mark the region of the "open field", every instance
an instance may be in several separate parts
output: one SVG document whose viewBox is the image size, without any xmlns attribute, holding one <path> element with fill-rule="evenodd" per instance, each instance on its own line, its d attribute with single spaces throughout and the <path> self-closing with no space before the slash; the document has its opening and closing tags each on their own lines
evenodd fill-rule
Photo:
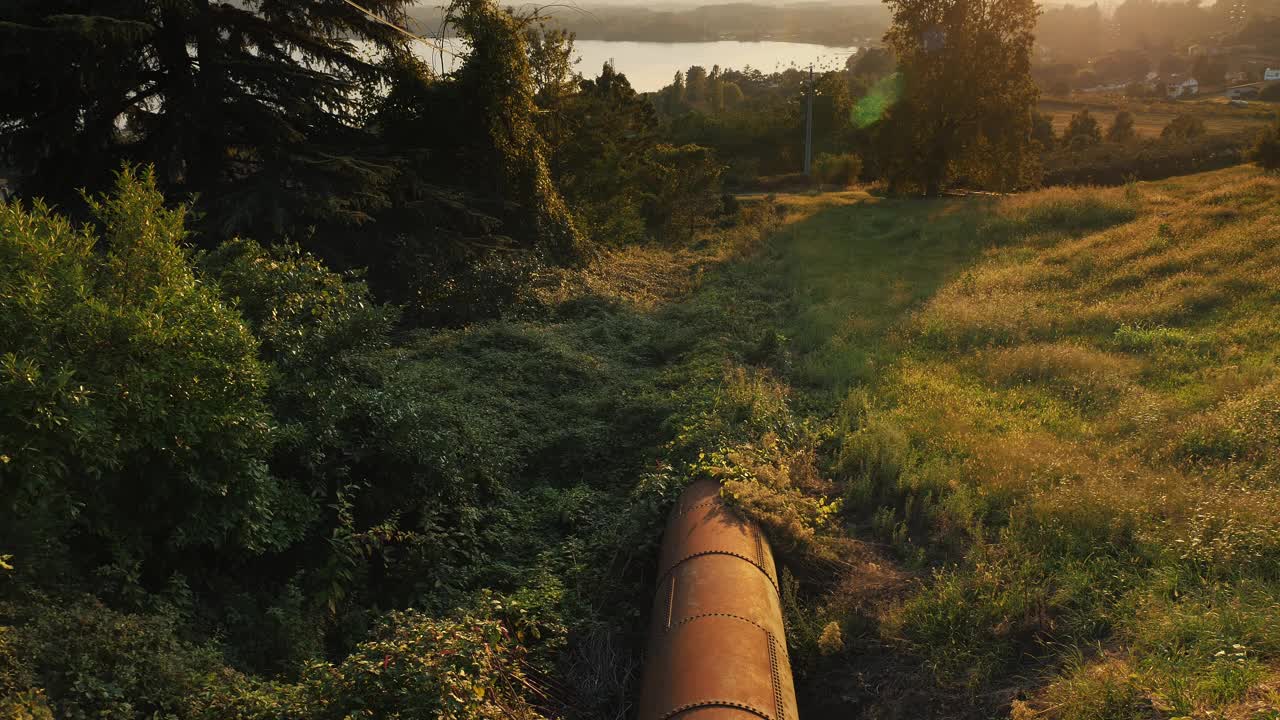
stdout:
<svg viewBox="0 0 1280 720">
<path fill-rule="evenodd" d="M 1101 97 L 1082 98 L 1077 96 L 1070 99 L 1043 99 L 1039 104 L 1039 111 L 1052 117 L 1055 131 L 1060 134 L 1065 130 L 1072 115 L 1087 107 L 1097 119 L 1104 130 L 1112 124 L 1115 114 L 1122 109 L 1126 109 L 1133 114 L 1137 133 L 1141 137 L 1159 137 L 1162 130 L 1177 114 L 1184 113 L 1198 115 L 1203 119 L 1209 133 L 1224 134 L 1265 126 L 1280 108 L 1280 103 L 1253 102 L 1247 107 L 1228 106 L 1221 98 L 1207 98 L 1179 102 L 1130 100 L 1125 98 Z"/>
<path fill-rule="evenodd" d="M 1280 179 L 1241 167 L 1110 190 L 1057 189 L 994 200 L 898 201 L 851 193 L 778 199 L 788 219 L 759 254 L 716 270 L 692 296 L 659 311 L 663 328 L 692 319 L 721 316 L 716 332 L 696 340 L 699 373 L 685 373 L 674 398 L 703 398 L 681 411 L 671 456 L 677 474 L 721 476 L 740 505 L 767 526 L 795 577 L 785 598 L 802 712 L 807 717 L 1196 717 L 1269 718 L 1280 705 L 1280 491 Z"/>
</svg>

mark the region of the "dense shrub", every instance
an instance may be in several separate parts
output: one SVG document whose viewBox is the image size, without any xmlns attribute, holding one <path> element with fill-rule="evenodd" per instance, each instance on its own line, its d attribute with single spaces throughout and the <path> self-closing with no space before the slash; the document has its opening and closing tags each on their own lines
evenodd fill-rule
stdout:
<svg viewBox="0 0 1280 720">
<path fill-rule="evenodd" d="M 0 710 L 7 717 L 22 717 L 23 704 L 28 717 L 39 718 L 45 710 L 60 718 L 183 718 L 188 695 L 196 689 L 200 677 L 216 668 L 219 660 L 215 652 L 178 639 L 178 618 L 170 613 L 125 613 L 112 610 L 87 597 L 62 602 L 47 598 L 23 612 L 9 605 L 0 605 Z M 20 681 L 3 682 L 6 675 Z"/>
<path fill-rule="evenodd" d="M 823 183 L 845 186 L 857 182 L 862 168 L 862 161 L 858 155 L 851 153 L 836 154 L 822 153 L 815 158 L 813 168 L 815 176 Z"/>
<path fill-rule="evenodd" d="M 1120 185 L 1131 179 L 1150 180 L 1230 166 L 1244 161 L 1254 133 L 1238 133 L 1229 135 L 1209 135 L 1192 140 L 1179 138 L 1144 139 L 1134 143 L 1103 143 L 1078 150 L 1060 149 L 1046 154 L 1044 183 L 1048 185 L 1077 184 Z"/>
<path fill-rule="evenodd" d="M 1276 122 L 1261 134 L 1251 152 L 1250 157 L 1262 167 L 1269 170 L 1275 170 L 1280 169 L 1280 116 L 1277 116 Z"/>
<path fill-rule="evenodd" d="M 237 313 L 194 277 L 185 247 L 184 211 L 165 209 L 151 174 L 123 171 L 113 194 L 90 202 L 98 224 L 77 230 L 38 203 L 28 209 L 16 204 L 0 205 L 0 327 L 7 351 L 0 355 L 0 495 L 6 517 L 18 519 L 0 530 L 5 542 L 22 546 L 24 526 L 62 527 L 63 540 L 90 539 L 81 560 L 136 562 L 159 550 L 226 545 L 255 549 L 281 547 L 298 534 L 292 519 L 301 503 L 271 479 L 265 461 L 273 441 L 265 405 L 266 370 L 257 356 L 258 344 Z"/>
<path fill-rule="evenodd" d="M 1095 145 L 1102 140 L 1101 130 L 1097 121 L 1086 108 L 1072 116 L 1062 138 L 1062 142 L 1071 149 L 1078 150 L 1091 145 Z"/>
<path fill-rule="evenodd" d="M 405 353 L 389 347 L 395 310 L 372 302 L 363 282 L 329 271 L 313 257 L 289 246 L 267 249 L 251 241 L 233 241 L 202 259 L 203 274 L 220 288 L 228 303 L 242 309 L 254 332 L 262 338 L 262 351 L 272 370 L 266 400 L 277 428 L 270 470 L 329 511 L 323 525 L 313 527 L 327 546 L 311 561 L 312 581 L 320 586 L 312 600 L 336 614 L 361 605 L 368 594 L 381 593 L 384 600 L 435 608 L 455 603 L 470 577 L 458 566 L 475 564 L 480 555 L 478 530 L 484 498 L 500 490 L 512 453 L 488 412 L 459 400 L 468 383 L 460 379 L 462 368 L 409 362 Z M 397 581 L 403 574 L 440 574 L 432 590 L 419 592 Z M 385 586 L 365 577 L 373 561 Z M 395 567 L 381 555 L 390 547 L 398 548 Z"/>
<path fill-rule="evenodd" d="M 387 347 L 391 326 L 397 317 L 394 308 L 372 302 L 365 284 L 329 270 L 315 258 L 294 245 L 279 245 L 268 249 L 251 240 L 234 239 L 201 259 L 200 267 L 204 274 L 217 282 L 224 296 L 230 299 L 250 324 L 261 343 L 263 357 L 282 369 L 290 371 L 325 370 L 329 360 L 339 353 L 355 350 L 367 351 Z"/>
<path fill-rule="evenodd" d="M 1053 125 L 1052 117 L 1038 112 L 1034 112 L 1032 124 L 1032 136 L 1039 143 L 1043 149 L 1051 149 L 1057 142 L 1057 137 Z"/>
<path fill-rule="evenodd" d="M 668 242 L 687 240 L 698 229 L 706 224 L 710 215 L 720 206 L 720 178 L 723 168 L 709 149 L 694 145 L 677 146 L 661 144 L 654 148 L 646 177 L 647 195 L 644 202 L 643 213 L 651 234 Z"/>
<path fill-rule="evenodd" d="M 1107 132 L 1106 139 L 1110 142 L 1120 142 L 1122 143 L 1132 141 L 1136 136 L 1133 117 L 1131 113 L 1122 109 L 1116 114 L 1112 124 Z"/>
<path fill-rule="evenodd" d="M 1203 119 L 1194 115 L 1180 114 L 1168 123 L 1161 133 L 1161 138 L 1193 139 L 1203 136 L 1207 131 Z"/>
<path fill-rule="evenodd" d="M 507 611 L 498 599 L 488 612 L 438 620 L 414 611 L 388 613 L 375 634 L 339 663 L 313 662 L 306 667 L 298 684 L 266 682 L 228 671 L 212 676 L 191 700 L 191 717 L 213 720 L 230 717 L 252 720 L 286 717 L 313 720 L 339 720 L 362 717 L 430 717 L 445 720 L 535 720 L 542 717 L 526 700 L 529 686 L 527 644 L 554 630 L 528 621 L 524 615 Z"/>
</svg>

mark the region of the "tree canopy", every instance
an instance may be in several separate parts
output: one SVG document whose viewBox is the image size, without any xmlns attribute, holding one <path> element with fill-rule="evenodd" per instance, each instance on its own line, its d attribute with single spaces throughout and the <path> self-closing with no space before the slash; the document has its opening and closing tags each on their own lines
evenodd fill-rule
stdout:
<svg viewBox="0 0 1280 720">
<path fill-rule="evenodd" d="M 934 195 L 949 181 L 962 177 L 973 185 L 995 188 L 1019 187 L 1035 181 L 1036 162 L 1032 142 L 1032 112 L 1038 93 L 1030 75 L 1030 58 L 1038 6 L 1031 0 L 887 0 L 894 20 L 885 38 L 896 56 L 903 83 L 901 98 L 889 111 L 885 124 L 888 179 L 897 190 L 916 189 Z"/>
<path fill-rule="evenodd" d="M 370 53 L 393 51 L 404 43 L 403 36 L 379 20 L 398 21 L 409 0 L 361 0 L 372 17 L 346 3 L 323 0 L 247 0 L 235 4 L 210 0 L 114 0 L 105 3 L 80 0 L 15 0 L 0 10 L 0 48 L 7 69 L 0 80 L 0 153 L 13 157 L 27 176 L 23 191 L 52 200 L 72 200 L 75 187 L 101 188 L 122 160 L 153 164 L 160 185 L 171 193 L 202 196 L 201 208 L 221 233 L 283 229 L 317 221 L 360 221 L 386 203 L 384 187 L 392 172 L 391 163 L 370 151 L 359 127 L 362 101 L 353 88 L 374 86 L 383 75 Z"/>
</svg>

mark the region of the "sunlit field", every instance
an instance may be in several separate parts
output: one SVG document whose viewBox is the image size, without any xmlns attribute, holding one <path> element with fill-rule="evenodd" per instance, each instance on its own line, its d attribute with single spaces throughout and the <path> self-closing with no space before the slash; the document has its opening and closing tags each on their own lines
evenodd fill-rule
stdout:
<svg viewBox="0 0 1280 720">
<path fill-rule="evenodd" d="M 1190 114 L 1202 118 L 1209 133 L 1222 134 L 1253 130 L 1263 127 L 1274 117 L 1276 103 L 1252 102 L 1246 107 L 1230 107 L 1222 97 L 1181 101 L 1149 100 L 1107 96 L 1074 96 L 1071 100 L 1055 99 L 1042 99 L 1038 105 L 1038 111 L 1052 118 L 1055 131 L 1059 135 L 1067 128 L 1072 115 L 1087 107 L 1103 129 L 1110 127 L 1118 110 L 1127 110 L 1133 115 L 1135 131 L 1140 138 L 1159 138 L 1163 129 L 1178 114 Z"/>
<path fill-rule="evenodd" d="M 728 323 L 717 343 L 725 355 L 715 408 L 761 438 L 717 451 L 709 472 L 737 479 L 739 502 L 772 529 L 798 579 L 788 604 L 802 709 L 811 718 L 926 710 L 925 716 L 1098 718 L 1200 716 L 1249 717 L 1280 702 L 1276 664 L 1280 657 L 1280 454 L 1280 179 L 1239 168 L 1116 189 L 1057 189 L 992 200 L 894 201 L 856 193 L 779 199 L 791 218 L 755 258 L 731 266 L 694 294 L 681 315 L 708 304 L 751 320 Z M 843 502 L 836 516 L 804 503 L 818 494 Z"/>
</svg>

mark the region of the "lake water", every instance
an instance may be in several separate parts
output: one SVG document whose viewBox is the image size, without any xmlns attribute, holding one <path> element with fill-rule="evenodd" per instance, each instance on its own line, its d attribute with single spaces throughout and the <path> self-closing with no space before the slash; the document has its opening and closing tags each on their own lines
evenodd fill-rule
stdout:
<svg viewBox="0 0 1280 720">
<path fill-rule="evenodd" d="M 753 42 L 729 41 L 673 43 L 586 40 L 577 40 L 575 44 L 575 53 L 581 60 L 574 68 L 585 77 L 596 77 L 605 62 L 612 61 L 617 70 L 626 75 L 633 88 L 641 92 L 656 91 L 671 83 L 675 72 L 684 70 L 693 65 L 704 66 L 709 72 L 713 65 L 735 69 L 750 67 L 768 73 L 792 67 L 805 68 L 812 63 L 817 70 L 842 68 L 846 59 L 856 51 L 856 47 L 835 47 L 811 44 L 770 41 Z M 446 46 L 456 53 L 465 53 L 465 45 L 451 39 Z M 446 53 L 445 61 L 447 71 L 457 60 Z M 440 57 L 436 53 L 432 65 L 440 72 Z M 426 57 L 428 49 L 419 43 L 420 54 Z"/>
</svg>

